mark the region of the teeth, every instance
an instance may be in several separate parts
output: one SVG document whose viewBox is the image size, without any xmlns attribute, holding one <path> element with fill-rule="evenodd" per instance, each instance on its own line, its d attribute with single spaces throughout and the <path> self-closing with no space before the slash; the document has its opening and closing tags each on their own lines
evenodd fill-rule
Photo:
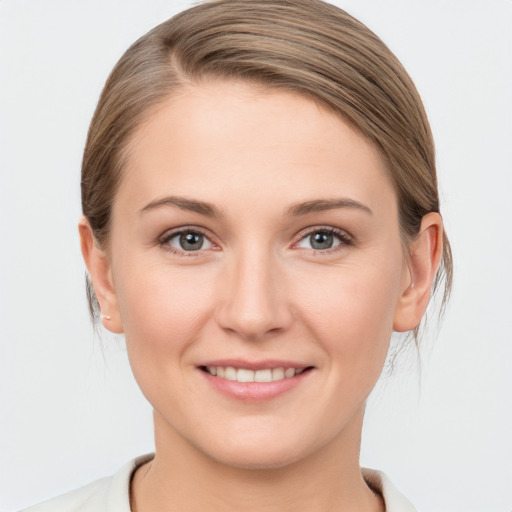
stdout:
<svg viewBox="0 0 512 512">
<path fill-rule="evenodd" d="M 287 368 L 284 373 L 284 374 L 286 378 L 290 378 L 294 376 L 295 374 L 295 369 L 291 368 Z"/>
<path fill-rule="evenodd" d="M 272 380 L 280 380 L 284 379 L 285 375 L 285 373 L 284 368 L 276 368 L 272 370 Z"/>
<path fill-rule="evenodd" d="M 272 370 L 268 369 L 264 370 L 258 370 L 255 372 L 254 381 L 257 382 L 272 382 L 273 379 L 272 374 Z"/>
<path fill-rule="evenodd" d="M 239 382 L 254 382 L 255 378 L 255 372 L 251 370 L 243 369 L 239 369 L 237 372 L 236 376 L 238 377 L 235 379 Z"/>
<path fill-rule="evenodd" d="M 228 380 L 234 381 L 237 380 L 237 371 L 235 368 L 231 367 L 227 367 L 225 370 L 225 373 L 224 378 Z"/>
<path fill-rule="evenodd" d="M 212 375 L 232 381 L 237 381 L 242 383 L 255 382 L 270 382 L 282 380 L 286 378 L 290 378 L 303 372 L 304 368 L 299 369 L 279 367 L 279 368 L 258 370 L 254 371 L 249 369 L 236 369 L 233 367 L 223 367 L 207 366 L 206 369 Z"/>
</svg>

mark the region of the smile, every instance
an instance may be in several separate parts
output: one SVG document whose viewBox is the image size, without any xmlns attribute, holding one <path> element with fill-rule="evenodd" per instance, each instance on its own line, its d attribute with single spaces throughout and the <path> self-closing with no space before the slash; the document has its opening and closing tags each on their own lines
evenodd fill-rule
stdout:
<svg viewBox="0 0 512 512">
<path fill-rule="evenodd" d="M 222 366 L 206 366 L 201 368 L 211 375 L 223 379 L 243 383 L 260 382 L 260 383 L 281 381 L 282 380 L 291 378 L 304 372 L 307 368 L 279 367 L 271 369 L 264 369 L 254 370 L 243 368 L 238 369 L 231 366 L 224 367 Z"/>
</svg>

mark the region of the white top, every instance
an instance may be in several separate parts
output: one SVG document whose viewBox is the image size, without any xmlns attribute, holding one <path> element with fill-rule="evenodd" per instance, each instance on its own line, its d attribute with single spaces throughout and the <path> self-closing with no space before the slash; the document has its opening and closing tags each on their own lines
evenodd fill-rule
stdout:
<svg viewBox="0 0 512 512">
<path fill-rule="evenodd" d="M 103 478 L 83 487 L 27 509 L 21 512 L 130 512 L 130 504 L 129 493 L 131 477 L 136 468 L 153 458 L 153 454 L 149 454 L 137 458 L 129 462 L 115 476 Z M 363 468 L 362 472 L 365 480 L 371 488 L 376 490 L 382 494 L 386 507 L 386 512 L 417 512 L 411 504 L 394 486 L 385 474 L 379 471 Z"/>
</svg>

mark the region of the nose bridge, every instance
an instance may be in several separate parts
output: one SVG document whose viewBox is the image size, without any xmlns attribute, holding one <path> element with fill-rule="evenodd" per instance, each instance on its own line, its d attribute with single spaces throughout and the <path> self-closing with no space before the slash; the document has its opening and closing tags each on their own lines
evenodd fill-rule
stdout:
<svg viewBox="0 0 512 512">
<path fill-rule="evenodd" d="M 225 329 L 236 333 L 245 339 L 257 339 L 272 331 L 282 330 L 289 325 L 291 317 L 279 272 L 279 263 L 272 251 L 266 248 L 253 244 L 240 249 L 233 257 L 232 263 L 226 271 L 225 279 L 223 283 L 224 289 L 217 313 L 217 319 L 220 326 Z"/>
</svg>

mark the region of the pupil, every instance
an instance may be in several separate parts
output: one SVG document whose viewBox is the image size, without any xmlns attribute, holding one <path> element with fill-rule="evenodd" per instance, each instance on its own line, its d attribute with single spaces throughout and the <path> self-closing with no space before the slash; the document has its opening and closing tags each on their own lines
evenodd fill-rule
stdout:
<svg viewBox="0 0 512 512">
<path fill-rule="evenodd" d="M 181 247 L 185 250 L 192 251 L 201 249 L 203 242 L 203 236 L 200 234 L 192 233 L 188 233 L 180 236 L 180 243 Z"/>
<path fill-rule="evenodd" d="M 310 239 L 312 248 L 317 249 L 328 249 L 332 247 L 333 243 L 333 238 L 332 234 L 319 232 L 311 235 Z"/>
</svg>

